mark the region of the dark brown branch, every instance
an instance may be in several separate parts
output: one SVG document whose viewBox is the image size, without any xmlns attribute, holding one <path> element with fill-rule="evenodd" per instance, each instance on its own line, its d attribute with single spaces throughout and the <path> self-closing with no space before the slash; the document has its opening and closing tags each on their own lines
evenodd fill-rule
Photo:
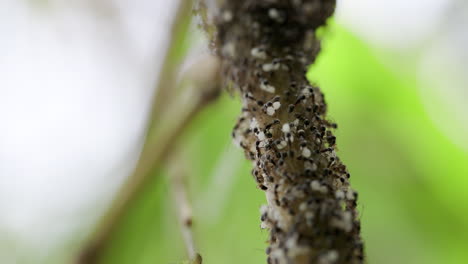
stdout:
<svg viewBox="0 0 468 264">
<path fill-rule="evenodd" d="M 243 103 L 242 113 L 233 131 L 233 137 L 245 151 L 247 157 L 253 161 L 252 173 L 260 189 L 265 191 L 268 204 L 261 209 L 262 227 L 270 230 L 269 246 L 267 250 L 268 263 L 300 264 L 363 263 L 363 243 L 360 236 L 360 224 L 356 210 L 357 194 L 349 185 L 350 174 L 335 153 L 336 139 L 332 131 L 337 126 L 326 119 L 327 108 L 323 94 L 318 87 L 309 83 L 305 76 L 308 67 L 315 59 L 321 46 L 314 32 L 334 13 L 335 0 L 223 0 L 215 19 L 214 49 L 222 60 L 223 76 L 227 84 L 239 92 Z"/>
</svg>

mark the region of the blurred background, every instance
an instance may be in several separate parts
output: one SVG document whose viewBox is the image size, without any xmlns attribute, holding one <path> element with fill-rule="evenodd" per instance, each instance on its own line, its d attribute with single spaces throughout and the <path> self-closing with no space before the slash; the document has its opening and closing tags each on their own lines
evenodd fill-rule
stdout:
<svg viewBox="0 0 468 264">
<path fill-rule="evenodd" d="M 147 0 L 126 1 L 122 0 L 0 0 L 0 263 L 64 263 L 78 251 L 128 175 L 132 173 L 143 144 L 156 82 L 168 44 L 177 1 Z M 329 118 L 338 123 L 337 142 L 340 157 L 349 168 L 353 187 L 359 191 L 359 205 L 368 263 L 442 263 L 468 263 L 468 50 L 468 2 L 461 0 L 417 0 L 409 1 L 341 0 L 328 28 L 322 30 L 323 51 L 308 73 L 309 79 L 322 87 L 329 106 Z M 266 201 L 250 176 L 250 165 L 231 141 L 230 133 L 240 109 L 239 99 L 224 93 L 219 100 L 201 112 L 185 131 L 181 144 L 186 158 L 189 198 L 193 205 L 195 241 L 206 263 L 265 263 L 266 231 L 260 229 L 259 208 Z M 187 259 L 165 168 L 153 172 L 156 179 L 139 195 L 138 200 L 127 213 L 103 259 L 103 263 L 148 263 L 177 264 Z M 179 51 L 181 55 L 207 53 L 205 36 L 192 24 Z"/>
</svg>

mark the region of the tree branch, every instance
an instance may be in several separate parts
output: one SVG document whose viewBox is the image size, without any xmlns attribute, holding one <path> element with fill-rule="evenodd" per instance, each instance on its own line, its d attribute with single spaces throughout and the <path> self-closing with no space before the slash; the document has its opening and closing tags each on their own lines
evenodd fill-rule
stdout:
<svg viewBox="0 0 468 264">
<path fill-rule="evenodd" d="M 75 263 L 80 264 L 93 264 L 98 262 L 103 252 L 109 243 L 122 218 L 127 210 L 132 204 L 137 195 L 151 178 L 151 172 L 156 168 L 161 165 L 174 149 L 175 142 L 179 139 L 190 123 L 199 112 L 218 97 L 220 91 L 219 80 L 219 62 L 217 58 L 210 56 L 205 56 L 197 65 L 188 70 L 183 79 L 187 81 L 189 86 L 184 92 L 187 100 L 177 100 L 172 106 L 172 111 L 168 111 L 167 117 L 169 125 L 158 135 L 157 140 L 150 140 L 145 147 L 134 172 L 123 186 L 117 197 L 113 203 L 110 209 L 104 217 L 95 232 Z M 178 85 L 183 85 L 186 83 L 181 81 Z"/>
<path fill-rule="evenodd" d="M 176 207 L 182 234 L 189 259 L 194 264 L 201 264 L 202 260 L 201 255 L 197 252 L 193 237 L 192 226 L 193 226 L 192 207 L 188 200 L 185 181 L 187 173 L 184 169 L 188 167 L 183 164 L 182 153 L 178 152 L 170 162 L 169 172 L 169 176 L 171 180 L 171 187 Z"/>
<path fill-rule="evenodd" d="M 181 47 L 187 37 L 188 30 L 192 16 L 191 17 L 192 9 L 192 0 L 178 0 L 179 3 L 172 27 L 171 31 L 172 33 L 168 42 L 168 47 L 162 63 L 163 66 L 159 75 L 156 92 L 154 96 L 153 108 L 152 109 L 149 130 L 150 134 L 157 125 L 161 116 L 166 109 L 169 102 L 169 100 L 176 90 L 174 84 L 176 79 L 177 71 L 180 65 L 181 59 L 180 53 Z"/>
<path fill-rule="evenodd" d="M 305 76 L 308 66 L 315 60 L 320 48 L 320 43 L 315 34 L 315 30 L 326 23 L 326 19 L 334 13 L 335 0 L 224 0 L 214 20 L 213 48 L 222 60 L 223 79 L 241 94 L 243 104 L 242 113 L 233 131 L 233 138 L 245 151 L 246 157 L 254 162 L 252 173 L 260 189 L 265 191 L 268 205 L 261 207 L 261 226 L 270 230 L 269 246 L 267 250 L 267 263 L 282 264 L 302 264 L 363 263 L 363 243 L 360 236 L 360 223 L 356 209 L 357 193 L 351 189 L 349 182 L 350 175 L 345 166 L 336 155 L 335 138 L 332 131 L 337 126 L 326 119 L 327 108 L 322 90 L 308 82 Z"/>
</svg>

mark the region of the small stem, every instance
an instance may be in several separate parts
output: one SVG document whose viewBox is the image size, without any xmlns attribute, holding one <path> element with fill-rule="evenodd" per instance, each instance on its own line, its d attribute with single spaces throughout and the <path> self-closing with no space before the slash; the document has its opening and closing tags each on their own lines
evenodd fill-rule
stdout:
<svg viewBox="0 0 468 264">
<path fill-rule="evenodd" d="M 180 58 L 181 54 L 180 49 L 186 38 L 191 19 L 192 5 L 192 0 L 179 0 L 179 5 L 174 20 L 171 31 L 172 33 L 168 42 L 168 47 L 162 64 L 163 66 L 159 76 L 156 92 L 154 96 L 154 100 L 151 115 L 152 116 L 149 128 L 150 133 L 158 122 L 168 103 L 168 100 L 175 91 L 174 86 L 177 70 L 179 68 L 181 59 Z"/>
<path fill-rule="evenodd" d="M 192 207 L 188 200 L 188 198 L 185 181 L 188 175 L 184 168 L 188 167 L 181 163 L 181 155 L 177 155 L 178 159 L 174 159 L 171 161 L 170 172 L 171 183 L 172 191 L 177 211 L 177 215 L 179 219 L 182 234 L 185 244 L 188 256 L 192 263 L 201 263 L 201 256 L 197 252 L 193 237 L 192 226 L 193 226 Z"/>
</svg>

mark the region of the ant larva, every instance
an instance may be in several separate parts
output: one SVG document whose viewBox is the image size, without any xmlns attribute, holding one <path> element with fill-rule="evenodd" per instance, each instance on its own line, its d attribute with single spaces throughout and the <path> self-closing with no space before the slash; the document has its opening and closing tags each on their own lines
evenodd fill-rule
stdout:
<svg viewBox="0 0 468 264">
<path fill-rule="evenodd" d="M 275 93 L 276 88 L 269 84 L 270 83 L 266 80 L 262 80 L 264 81 L 261 81 L 260 85 L 260 89 L 261 89 L 267 92 L 271 93 Z"/>
<path fill-rule="evenodd" d="M 264 48 L 260 47 L 256 47 L 251 50 L 251 56 L 258 59 L 266 59 L 267 55 Z"/>
</svg>

